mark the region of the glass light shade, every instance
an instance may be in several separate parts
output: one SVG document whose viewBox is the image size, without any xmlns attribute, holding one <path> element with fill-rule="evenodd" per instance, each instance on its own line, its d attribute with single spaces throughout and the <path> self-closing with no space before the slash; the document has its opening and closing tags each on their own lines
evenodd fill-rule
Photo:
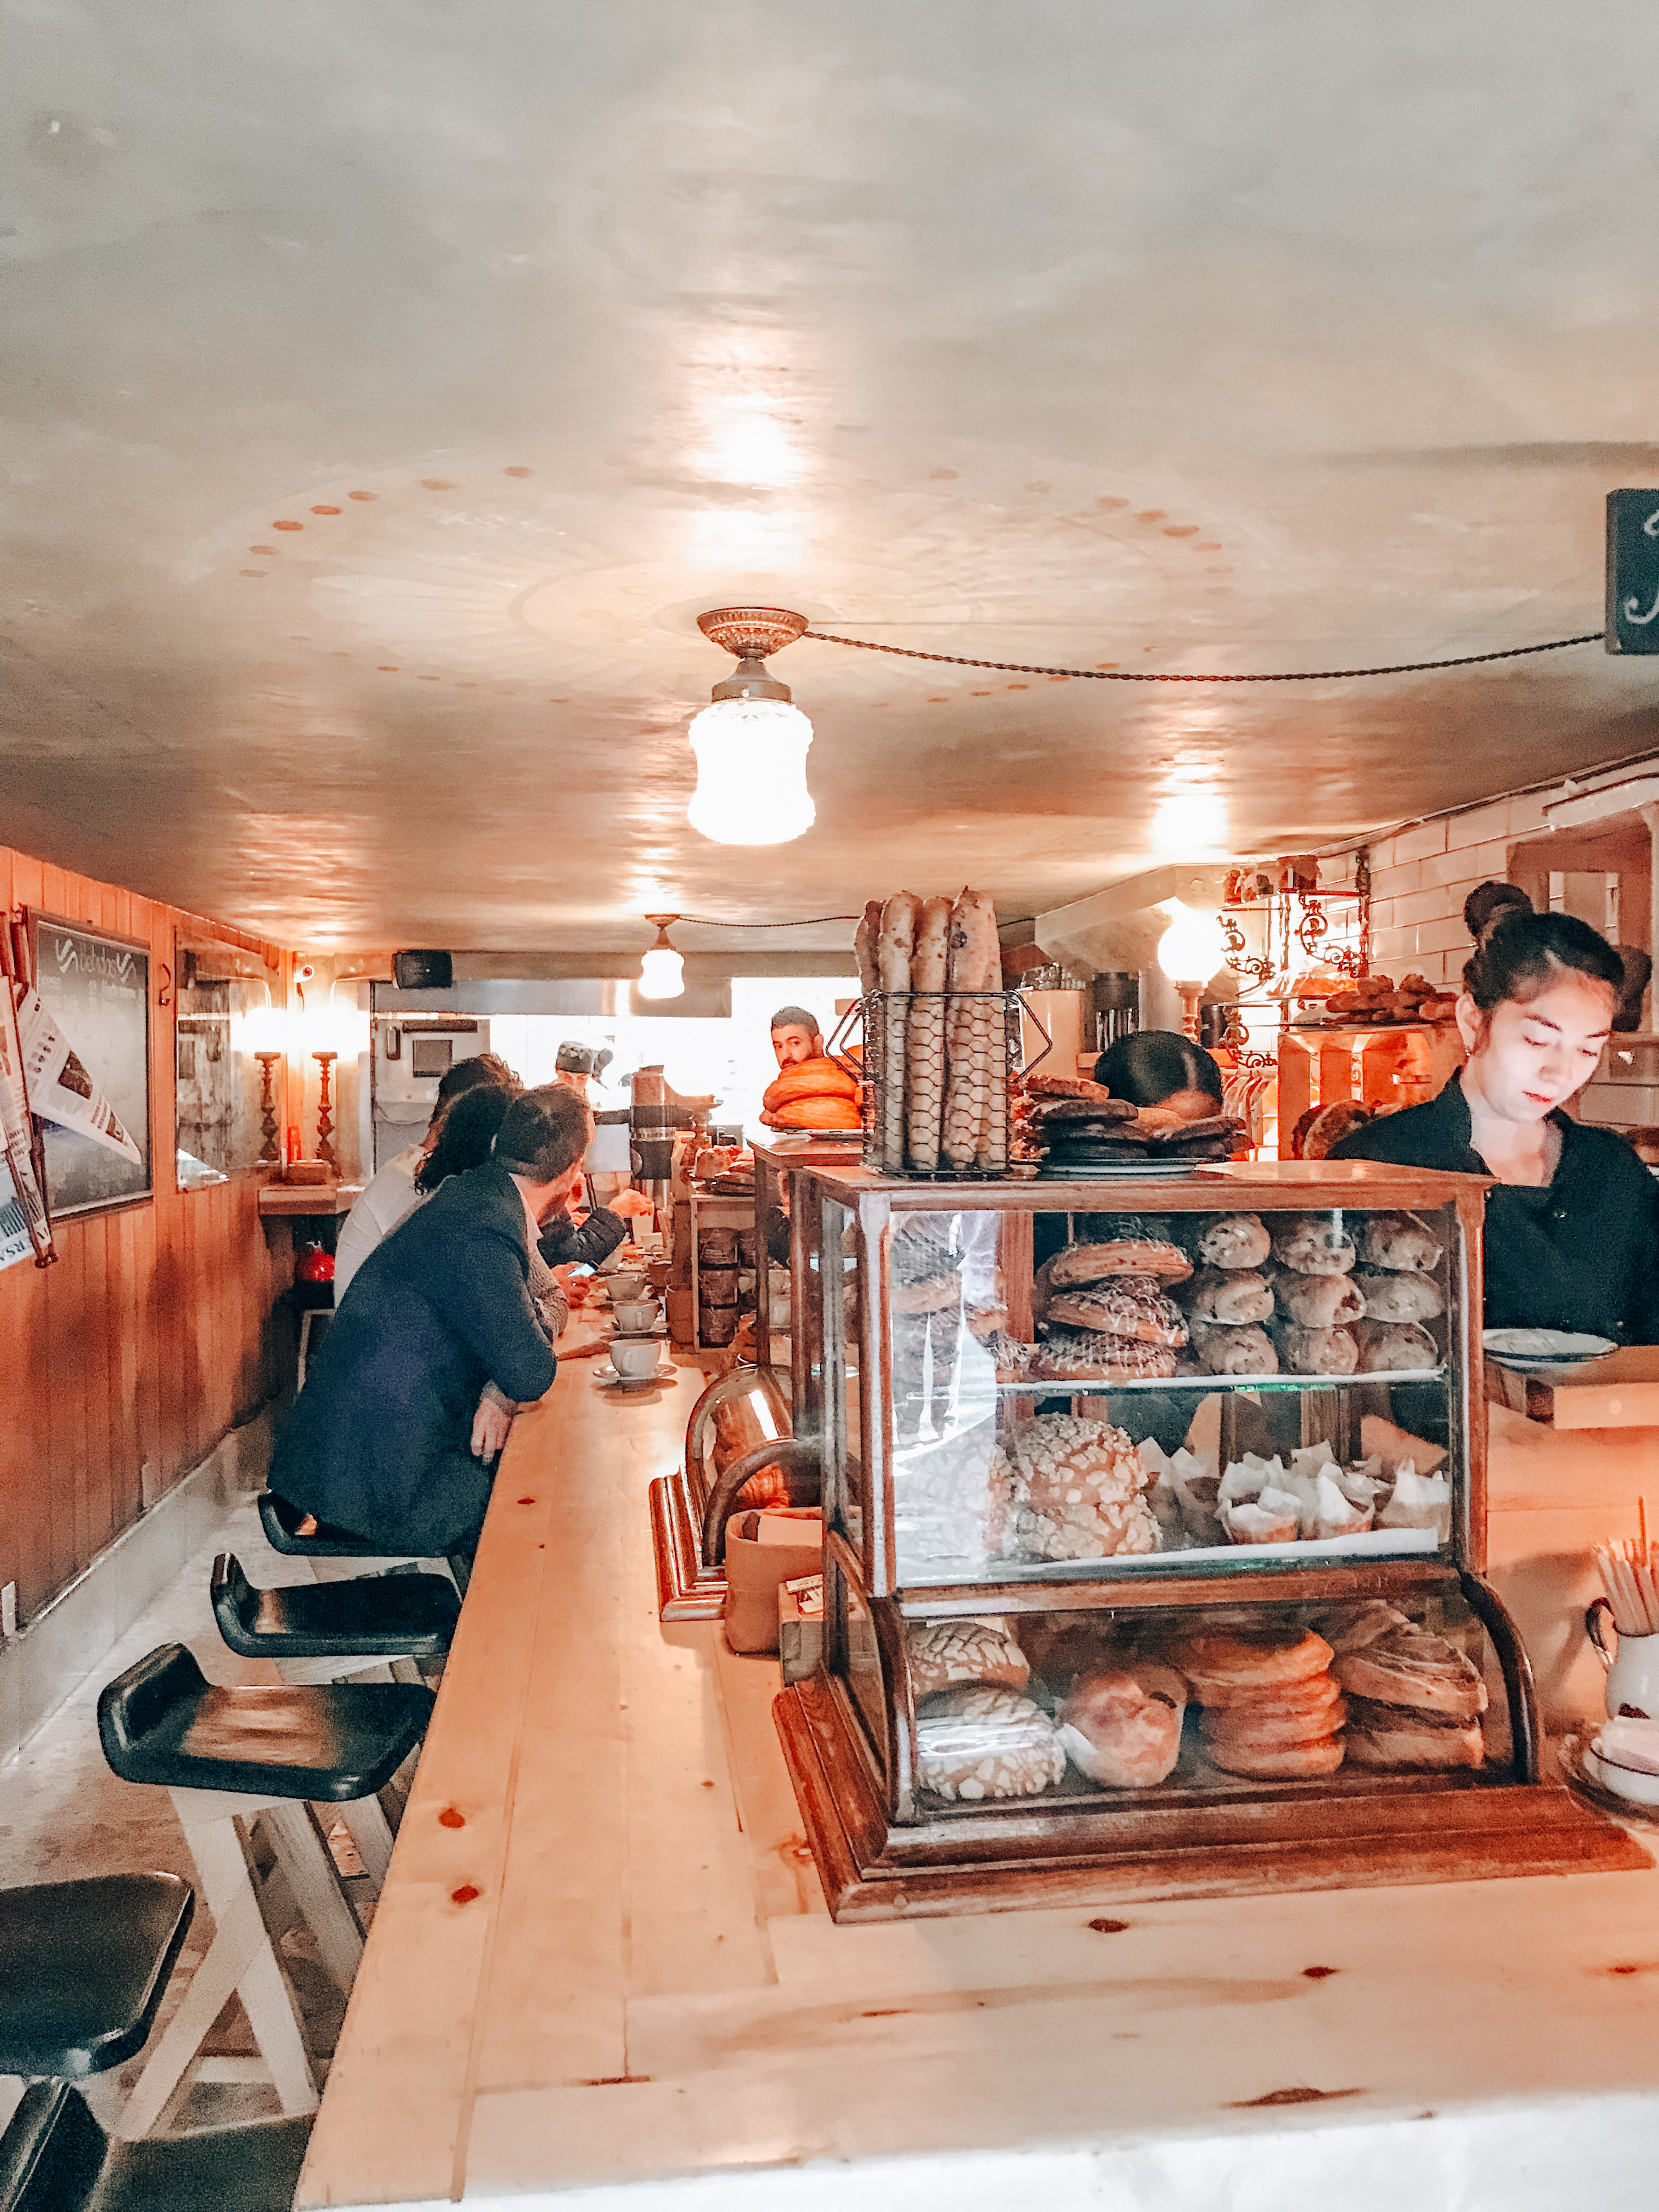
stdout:
<svg viewBox="0 0 1659 2212">
<path fill-rule="evenodd" d="M 691 825 L 710 841 L 730 845 L 770 845 L 790 842 L 811 827 L 817 811 L 805 781 L 805 757 L 813 734 L 809 719 L 795 707 L 780 700 L 731 698 L 715 702 L 693 719 L 688 735 L 698 763 L 698 784 L 687 813 Z"/>
<path fill-rule="evenodd" d="M 1165 902 L 1165 908 L 1172 916 L 1170 926 L 1160 939 L 1156 951 L 1159 966 L 1170 981 L 1201 984 L 1213 975 L 1226 957 L 1222 927 L 1214 916 L 1189 908 L 1177 898 Z"/>
<path fill-rule="evenodd" d="M 683 956 L 672 947 L 658 946 L 647 951 L 642 957 L 637 994 L 643 999 L 658 1000 L 673 999 L 684 994 Z"/>
</svg>

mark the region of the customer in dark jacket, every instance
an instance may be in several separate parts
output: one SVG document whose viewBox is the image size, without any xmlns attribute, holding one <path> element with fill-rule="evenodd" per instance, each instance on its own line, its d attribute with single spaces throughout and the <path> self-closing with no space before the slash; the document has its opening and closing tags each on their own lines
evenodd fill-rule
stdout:
<svg viewBox="0 0 1659 2212">
<path fill-rule="evenodd" d="M 334 1322 L 271 1462 L 270 1488 L 322 1522 L 382 1545 L 387 1552 L 432 1556 L 471 1549 L 481 1528 L 490 1491 L 489 1407 L 479 1400 L 492 1376 L 510 1401 L 534 1401 L 552 1384 L 556 1364 L 527 1289 L 530 1243 L 542 1218 L 562 1208 L 580 1179 L 590 1126 L 586 1109 L 568 1091 L 548 1085 L 515 1098 L 503 1118 L 490 1164 L 453 1177 L 368 1259 Z"/>
</svg>

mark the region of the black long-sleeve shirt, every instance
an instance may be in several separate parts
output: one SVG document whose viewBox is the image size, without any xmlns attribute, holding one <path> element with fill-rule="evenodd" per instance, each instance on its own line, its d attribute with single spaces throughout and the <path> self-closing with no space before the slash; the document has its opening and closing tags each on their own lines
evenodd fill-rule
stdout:
<svg viewBox="0 0 1659 2212">
<path fill-rule="evenodd" d="M 1559 1110 L 1550 1117 L 1561 1132 L 1561 1154 L 1555 1174 L 1547 1188 L 1497 1183 L 1487 1194 L 1483 1255 L 1486 1326 L 1545 1328 L 1597 1334 L 1620 1343 L 1659 1343 L 1659 1186 L 1625 1139 L 1613 1132 L 1583 1125 Z M 1332 1148 L 1331 1158 L 1364 1159 L 1487 1176 L 1492 1172 L 1473 1146 L 1470 1109 L 1456 1074 L 1433 1101 L 1359 1127 Z"/>
<path fill-rule="evenodd" d="M 538 1242 L 541 1256 L 550 1267 L 574 1262 L 596 1267 L 623 1242 L 628 1233 L 626 1221 L 606 1207 L 596 1207 L 581 1224 L 575 1224 L 567 1213 L 558 1217 L 544 1231 Z"/>
</svg>

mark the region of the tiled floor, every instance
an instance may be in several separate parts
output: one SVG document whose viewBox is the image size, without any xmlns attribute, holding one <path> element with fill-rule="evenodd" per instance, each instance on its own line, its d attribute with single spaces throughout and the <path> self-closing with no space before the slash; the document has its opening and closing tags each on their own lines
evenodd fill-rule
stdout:
<svg viewBox="0 0 1659 2212">
<path fill-rule="evenodd" d="M 98 1736 L 95 1701 L 103 1685 L 157 1644 L 174 1640 L 188 1645 L 210 1680 L 224 1685 L 275 1680 L 270 1663 L 240 1658 L 222 1641 L 209 1601 L 210 1575 L 215 1553 L 233 1550 L 256 1586 L 309 1581 L 309 1565 L 270 1549 L 251 1496 L 229 1509 L 222 1528 L 125 1638 L 98 1662 L 78 1691 L 0 1772 L 0 1886 L 131 1870 L 168 1869 L 195 1882 L 194 1868 L 166 1791 L 132 1785 L 114 1777 L 104 1760 Z M 298 1930 L 284 1941 L 284 1959 L 302 2004 L 313 2049 L 331 2051 L 344 2005 L 336 1985 L 317 1964 L 307 1935 Z M 225 2124 L 278 2110 L 274 2094 L 266 2083 L 200 2083 L 193 2086 L 172 2122 L 179 2129 Z M 157 2027 L 165 2026 L 212 1937 L 212 1919 L 199 1898 L 186 1948 L 173 1975 Z M 143 2063 L 138 2059 L 87 2085 L 88 2099 L 106 2126 L 112 2123 Z M 252 2053 L 254 2046 L 239 2005 L 234 1998 L 207 2045 L 211 2052 Z"/>
</svg>

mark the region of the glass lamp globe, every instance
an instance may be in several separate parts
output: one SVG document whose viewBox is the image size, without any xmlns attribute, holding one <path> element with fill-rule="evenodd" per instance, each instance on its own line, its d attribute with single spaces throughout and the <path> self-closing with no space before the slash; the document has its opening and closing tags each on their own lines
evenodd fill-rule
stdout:
<svg viewBox="0 0 1659 2212">
<path fill-rule="evenodd" d="M 817 811 L 805 780 L 805 757 L 812 739 L 811 722 L 799 709 L 779 698 L 719 698 L 695 717 L 687 733 L 699 764 L 697 787 L 687 811 L 690 824 L 710 841 L 730 845 L 773 845 L 793 841 L 812 825 Z"/>
<path fill-rule="evenodd" d="M 1157 959 L 1165 976 L 1173 982 L 1202 984 L 1221 966 L 1226 952 L 1219 923 L 1212 916 L 1191 909 L 1177 898 L 1165 902 L 1171 917 L 1170 926 L 1158 943 Z"/>
<path fill-rule="evenodd" d="M 672 1000 L 684 994 L 683 955 L 664 943 L 647 951 L 643 956 L 637 989 L 640 998 L 654 1000 Z"/>
</svg>

